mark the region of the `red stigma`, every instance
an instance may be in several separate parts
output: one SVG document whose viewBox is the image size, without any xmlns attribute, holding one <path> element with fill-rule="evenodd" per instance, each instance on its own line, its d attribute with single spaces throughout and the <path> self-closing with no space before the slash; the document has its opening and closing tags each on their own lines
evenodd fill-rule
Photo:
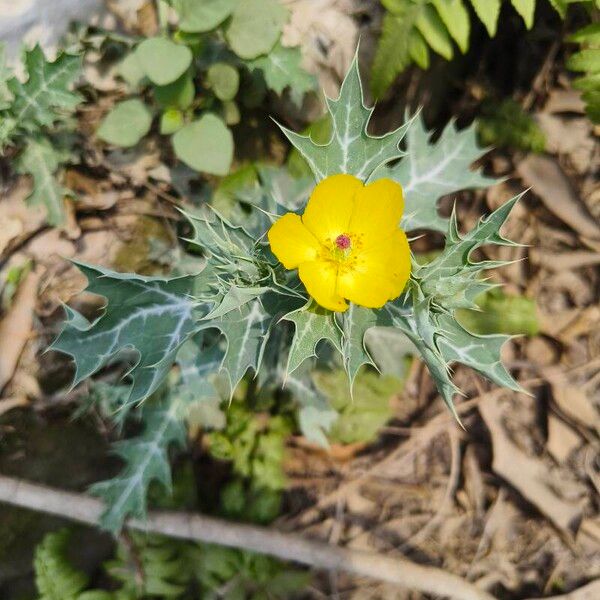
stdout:
<svg viewBox="0 0 600 600">
<path fill-rule="evenodd" d="M 338 249 L 345 250 L 349 249 L 351 245 L 351 240 L 348 235 L 344 234 L 341 234 L 336 238 L 335 243 Z"/>
</svg>

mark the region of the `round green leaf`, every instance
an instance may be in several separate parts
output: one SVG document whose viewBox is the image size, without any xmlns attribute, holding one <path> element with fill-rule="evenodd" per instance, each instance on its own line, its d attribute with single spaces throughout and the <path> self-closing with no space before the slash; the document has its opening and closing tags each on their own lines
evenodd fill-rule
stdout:
<svg viewBox="0 0 600 600">
<path fill-rule="evenodd" d="M 226 63 L 215 63 L 208 69 L 207 76 L 208 83 L 218 98 L 224 101 L 232 100 L 235 96 L 239 88 L 239 74 L 236 68 Z"/>
<path fill-rule="evenodd" d="M 186 46 L 178 44 L 166 38 L 157 37 L 144 40 L 136 49 L 135 53 L 144 72 L 152 82 L 158 85 L 166 85 L 175 81 L 187 70 L 191 63 L 192 59 L 192 51 Z"/>
<path fill-rule="evenodd" d="M 223 104 L 223 115 L 226 125 L 235 125 L 239 123 L 241 119 L 241 115 L 238 106 L 235 101 L 225 101 Z"/>
<path fill-rule="evenodd" d="M 204 32 L 209 31 L 215 28 L 225 20 L 232 12 L 237 0 L 175 0 L 172 4 L 179 16 L 179 29 L 185 32 Z"/>
<path fill-rule="evenodd" d="M 173 138 L 173 145 L 176 156 L 190 167 L 201 172 L 217 175 L 224 175 L 228 173 L 233 157 L 233 136 L 221 119 L 212 114 L 205 114 L 199 119 L 185 126 L 176 133 Z"/>
<path fill-rule="evenodd" d="M 164 135 L 170 135 L 181 129 L 184 123 L 183 113 L 179 110 L 175 108 L 170 108 L 161 115 L 160 124 L 160 133 Z"/>
<path fill-rule="evenodd" d="M 192 77 L 189 73 L 186 73 L 177 80 L 165 86 L 157 86 L 154 91 L 154 96 L 157 103 L 164 108 L 179 108 L 185 110 L 192 104 L 195 96 L 195 89 Z"/>
<path fill-rule="evenodd" d="M 130 147 L 136 145 L 143 136 L 147 134 L 151 126 L 152 116 L 149 110 L 140 99 L 130 99 L 117 104 L 105 117 L 97 131 L 97 136 L 108 143 L 123 147 Z"/>
<path fill-rule="evenodd" d="M 225 34 L 231 49 L 240 57 L 246 59 L 252 59 L 271 50 L 279 38 L 282 27 L 287 18 L 287 10 L 276 0 L 244 0 L 236 6 Z"/>
<path fill-rule="evenodd" d="M 119 64 L 117 68 L 118 73 L 131 88 L 137 88 L 145 77 L 145 73 L 141 66 L 138 58 L 134 51 L 125 57 Z"/>
</svg>

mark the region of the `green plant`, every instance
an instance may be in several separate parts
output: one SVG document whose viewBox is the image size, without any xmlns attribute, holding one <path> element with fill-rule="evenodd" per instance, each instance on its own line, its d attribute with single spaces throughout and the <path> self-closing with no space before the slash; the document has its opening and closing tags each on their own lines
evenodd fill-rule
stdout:
<svg viewBox="0 0 600 600">
<path fill-rule="evenodd" d="M 491 102 L 484 103 L 482 107 L 482 115 L 478 120 L 478 133 L 483 144 L 503 147 L 516 148 L 537 153 L 543 152 L 546 146 L 545 135 L 535 120 L 527 113 L 523 109 L 520 104 L 510 98 L 499 103 Z"/>
<path fill-rule="evenodd" d="M 581 47 L 579 51 L 568 58 L 567 67 L 572 70 L 583 74 L 572 83 L 574 87 L 582 91 L 582 98 L 586 104 L 586 111 L 590 119 L 596 124 L 600 123 L 600 23 L 594 22 L 578 31 L 569 38 L 571 42 L 579 44 Z"/>
<path fill-rule="evenodd" d="M 85 590 L 88 586 L 88 578 L 84 573 L 74 568 L 69 562 L 66 556 L 66 552 L 70 537 L 70 530 L 64 529 L 57 532 L 47 534 L 36 548 L 34 560 L 35 579 L 37 588 L 40 595 L 39 600 L 131 600 L 132 596 L 97 590 Z"/>
<path fill-rule="evenodd" d="M 412 276 L 400 297 L 375 310 L 352 304 L 345 312 L 333 312 L 316 306 L 294 272 L 285 270 L 270 252 L 265 233 L 279 214 L 300 209 L 306 201 L 306 183 L 294 186 L 285 170 L 261 169 L 255 180 L 251 173 L 244 176 L 250 187 L 240 211 L 232 207 L 228 218 L 206 205 L 187 215 L 195 231 L 188 242 L 190 251 L 203 254 L 207 261 L 197 260 L 197 272 L 172 278 L 142 277 L 79 264 L 88 281 L 88 290 L 107 299 L 103 314 L 92 323 L 72 309 L 53 348 L 72 356 L 76 367 L 75 385 L 104 367 L 123 348 L 133 349 L 136 356 L 127 372 L 132 384 L 125 406 L 134 406 L 156 393 L 176 364 L 183 384 L 178 395 L 166 397 L 165 413 L 171 417 L 147 423 L 146 434 L 157 461 L 144 477 L 136 476 L 135 482 L 145 482 L 135 500 L 117 500 L 103 483 L 96 489 L 108 502 L 103 525 L 116 531 L 129 512 L 141 516 L 146 508 L 141 496 L 150 479 L 168 483 L 165 445 L 183 439 L 171 419 L 185 419 L 189 400 L 202 404 L 220 394 L 230 400 L 246 375 L 254 373 L 257 392 L 276 393 L 286 389 L 298 405 L 298 422 L 304 435 L 322 444 L 338 415 L 312 381 L 315 360 L 337 361 L 345 372 L 351 390 L 362 365 L 376 365 L 373 356 L 382 356 L 381 337 L 366 338 L 374 327 L 411 340 L 425 362 L 445 402 L 455 415 L 453 396 L 458 391 L 451 379 L 451 365 L 458 363 L 473 368 L 497 384 L 516 390 L 521 389 L 500 362 L 500 350 L 508 335 L 479 336 L 464 329 L 456 319 L 456 310 L 475 307 L 475 299 L 492 285 L 479 277 L 485 270 L 503 265 L 502 261 L 474 262 L 473 251 L 484 245 L 512 245 L 499 232 L 519 196 L 507 202 L 463 235 L 459 233 L 456 212 L 447 220 L 437 213 L 438 198 L 464 188 L 488 186 L 493 181 L 468 168 L 483 152 L 477 147 L 474 128 L 458 131 L 450 125 L 433 145 L 420 120 L 415 116 L 397 130 L 376 138 L 366 133 L 372 110 L 365 107 L 356 58 L 343 82 L 338 100 L 328 100 L 332 135 L 326 144 L 315 144 L 309 137 L 281 128 L 307 164 L 317 182 L 337 173 L 350 173 L 366 182 L 385 177 L 402 184 L 405 195 L 404 230 L 427 229 L 445 233 L 446 247 L 429 264 L 412 263 Z M 195 345 L 192 363 L 182 349 L 191 343 Z M 406 137 L 407 152 L 400 151 L 399 144 Z M 127 446 L 127 457 L 140 455 Z M 184 393 L 186 376 L 193 382 Z"/>
<path fill-rule="evenodd" d="M 305 588 L 311 578 L 308 572 L 297 570 L 276 559 L 264 555 L 207 544 L 198 544 L 173 540 L 161 536 L 132 533 L 122 537 L 117 544 L 114 557 L 104 564 L 105 571 L 120 587 L 115 590 L 89 589 L 88 576 L 71 565 L 67 557 L 67 551 L 70 539 L 70 530 L 64 529 L 46 535 L 35 551 L 34 567 L 36 582 L 41 600 L 142 600 L 154 598 L 180 600 L 187 598 L 234 598 L 256 600 L 265 598 L 282 599 Z"/>
<path fill-rule="evenodd" d="M 430 63 L 430 49 L 447 60 L 451 60 L 455 54 L 454 43 L 463 54 L 468 50 L 471 27 L 471 17 L 468 7 L 469 3 L 477 17 L 484 25 L 490 37 L 494 37 L 496 33 L 503 0 L 381 0 L 387 11 L 384 16 L 381 35 L 373 64 L 371 78 L 371 88 L 374 95 L 379 98 L 385 93 L 396 77 L 412 63 L 416 63 L 420 68 L 427 69 Z M 527 28 L 532 29 L 537 0 L 509 0 L 512 6 L 522 18 Z M 575 0 L 548 0 L 560 16 L 564 18 L 568 5 Z"/>
<path fill-rule="evenodd" d="M 471 332 L 481 335 L 499 334 L 510 335 L 523 335 L 532 336 L 539 333 L 540 325 L 535 302 L 531 299 L 523 296 L 513 295 L 508 295 L 499 288 L 493 288 L 476 299 L 477 310 L 465 309 L 457 311 L 457 317 L 460 323 Z"/>
<path fill-rule="evenodd" d="M 106 115 L 97 132 L 98 137 L 108 143 L 124 147 L 134 146 L 149 132 L 155 115 L 159 116 L 159 134 L 171 136 L 174 154 L 189 167 L 208 174 L 225 175 L 230 170 L 234 149 L 233 136 L 228 126 L 238 123 L 241 116 L 237 98 L 241 80 L 244 85 L 244 93 L 238 98 L 242 103 L 256 105 L 264 95 L 266 87 L 281 95 L 288 88 L 292 101 L 300 106 L 304 94 L 315 88 L 315 78 L 302 70 L 300 49 L 283 47 L 279 41 L 282 27 L 287 18 L 287 10 L 275 0 L 259 0 L 211 2 L 195 2 L 184 0 L 171 0 L 171 4 L 178 16 L 178 27 L 170 34 L 165 18 L 166 4 L 162 3 L 163 27 L 160 36 L 142 40 L 123 58 L 119 68 L 120 75 L 129 84 L 133 97 L 120 102 Z M 149 105 L 139 98 L 146 89 L 151 100 Z"/>
<path fill-rule="evenodd" d="M 5 47 L 0 43 L 0 155 L 15 155 L 15 171 L 32 176 L 33 188 L 28 200 L 32 205 L 41 204 L 45 206 L 48 222 L 53 225 L 62 224 L 64 217 L 64 197 L 70 193 L 60 184 L 60 167 L 71 160 L 72 128 L 71 114 L 83 99 L 71 90 L 80 73 L 81 57 L 61 52 L 53 62 L 47 60 L 42 49 L 37 45 L 24 53 L 23 64 L 25 74 L 23 82 L 6 66 Z"/>
<path fill-rule="evenodd" d="M 285 479 L 281 464 L 283 459 L 285 440 L 292 430 L 290 421 L 283 415 L 270 416 L 266 413 L 254 413 L 240 401 L 233 401 L 226 412 L 227 424 L 223 430 L 211 433 L 209 437 L 210 453 L 216 458 L 232 462 L 234 473 L 251 481 L 254 486 L 278 491 L 284 487 Z"/>
</svg>

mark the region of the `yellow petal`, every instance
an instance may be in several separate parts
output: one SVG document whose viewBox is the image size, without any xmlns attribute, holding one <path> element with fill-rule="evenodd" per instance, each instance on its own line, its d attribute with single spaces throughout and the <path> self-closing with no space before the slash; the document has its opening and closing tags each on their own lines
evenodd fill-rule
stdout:
<svg viewBox="0 0 600 600">
<path fill-rule="evenodd" d="M 404 207 L 403 191 L 400 185 L 390 179 L 385 178 L 376 181 L 364 187 L 357 192 L 355 198 L 354 208 L 349 225 L 349 232 L 356 235 L 364 247 L 369 247 L 385 237 L 394 230 L 398 228 Z"/>
<path fill-rule="evenodd" d="M 286 269 L 294 269 L 301 263 L 314 260 L 319 256 L 320 250 L 320 245 L 315 237 L 303 224 L 301 219 L 298 215 L 291 213 L 287 213 L 274 223 L 268 231 L 268 237 L 271 249 L 280 262 L 283 264 Z"/>
<path fill-rule="evenodd" d="M 354 206 L 354 198 L 356 194 L 363 186 L 362 182 L 354 176 L 345 174 L 337 174 L 329 177 L 319 183 L 313 191 L 309 200 L 302 218 L 303 223 L 317 238 L 323 244 L 330 247 L 339 235 L 347 232 L 350 219 Z"/>
<path fill-rule="evenodd" d="M 388 301 L 394 299 L 400 295 L 404 288 L 410 275 L 410 250 L 405 233 L 398 229 L 377 244 L 370 248 L 361 250 L 350 266 L 340 269 L 337 292 L 346 299 L 357 304 L 371 308 L 380 308 Z"/>
<path fill-rule="evenodd" d="M 321 306 L 330 310 L 342 312 L 346 310 L 348 306 L 344 299 L 336 293 L 338 268 L 336 264 L 331 261 L 319 260 L 317 261 L 302 263 L 299 267 L 299 276 L 311 297 Z"/>
</svg>

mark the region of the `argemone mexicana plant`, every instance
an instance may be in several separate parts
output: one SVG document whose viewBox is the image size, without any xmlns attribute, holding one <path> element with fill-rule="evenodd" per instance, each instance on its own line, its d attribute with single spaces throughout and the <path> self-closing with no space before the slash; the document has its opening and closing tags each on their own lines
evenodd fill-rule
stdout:
<svg viewBox="0 0 600 600">
<path fill-rule="evenodd" d="M 117 450 L 128 464 L 120 475 L 93 488 L 108 501 L 103 525 L 117 531 L 127 515 L 144 515 L 147 488 L 152 479 L 170 485 L 167 446 L 185 442 L 184 421 L 192 404 L 211 401 L 223 394 L 231 396 L 244 376 L 251 375 L 261 389 L 288 389 L 300 405 L 299 422 L 305 436 L 322 443 L 335 415 L 313 383 L 311 375 L 319 342 L 324 340 L 342 364 L 351 386 L 362 365 L 376 365 L 373 356 L 381 355 L 382 334 L 409 338 L 421 355 L 448 407 L 454 412 L 453 395 L 458 391 L 450 377 L 453 362 L 471 367 L 495 383 L 516 390 L 520 388 L 499 360 L 506 335 L 474 336 L 457 322 L 455 311 L 475 307 L 474 299 L 493 285 L 481 278 L 482 271 L 502 265 L 497 261 L 474 262 L 472 252 L 485 244 L 510 245 L 499 233 L 518 197 L 507 202 L 465 234 L 459 234 L 455 213 L 448 221 L 438 214 L 436 203 L 441 196 L 467 188 L 487 186 L 493 181 L 468 168 L 481 154 L 472 128 L 458 132 L 450 125 L 433 145 L 417 116 L 397 129 L 378 138 L 366 132 L 372 110 L 365 107 L 356 57 L 335 100 L 327 99 L 332 127 L 331 140 L 323 146 L 287 129 L 282 130 L 309 165 L 317 183 L 293 180 L 286 171 L 265 167 L 260 170 L 261 182 L 246 201 L 251 212 L 228 219 L 208 205 L 186 215 L 195 229 L 189 243 L 194 255 L 189 273 L 173 278 L 145 277 L 79 264 L 89 282 L 88 291 L 106 297 L 104 313 L 92 323 L 68 307 L 68 318 L 53 348 L 73 356 L 76 369 L 74 385 L 98 371 L 120 351 L 133 350 L 137 356 L 128 373 L 132 386 L 121 406 L 122 412 L 156 394 L 167 377 L 178 377 L 176 392 L 148 411 L 142 440 L 121 442 Z M 418 264 L 411 256 L 405 232 L 417 229 L 435 230 L 446 234 L 445 249 L 429 264 Z M 399 149 L 405 137 L 407 152 Z"/>
</svg>

